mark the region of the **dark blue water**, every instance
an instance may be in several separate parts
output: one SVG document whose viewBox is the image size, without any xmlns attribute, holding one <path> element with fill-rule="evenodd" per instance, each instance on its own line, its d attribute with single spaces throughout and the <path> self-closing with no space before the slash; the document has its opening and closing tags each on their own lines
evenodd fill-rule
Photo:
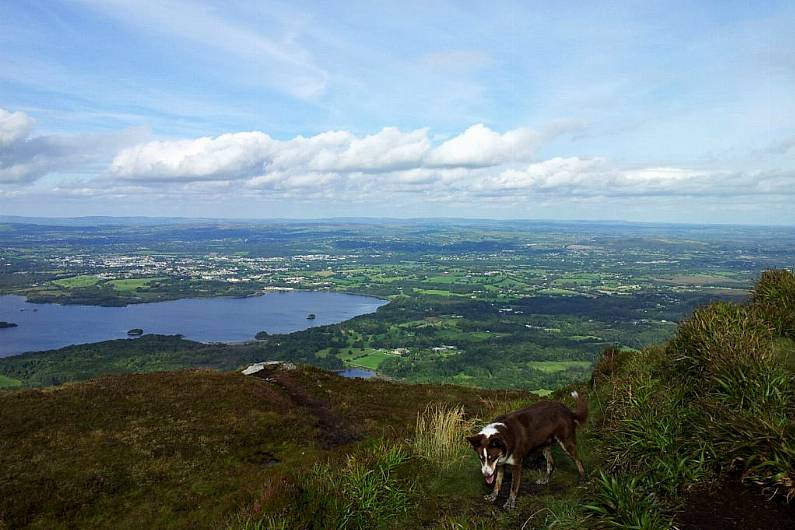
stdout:
<svg viewBox="0 0 795 530">
<path fill-rule="evenodd" d="M 359 315 L 373 312 L 387 301 L 370 297 L 326 292 L 305 292 L 295 291 L 244 298 L 201 298 L 113 307 L 27 303 L 23 297 L 11 295 L 0 296 L 0 320 L 18 323 L 16 328 L 0 329 L 0 357 L 31 351 L 47 350 L 74 344 L 87 343 L 127 337 L 127 330 L 141 327 L 145 333 L 182 334 L 186 338 L 203 342 L 237 342 L 253 340 L 256 333 L 263 330 L 269 333 L 288 333 L 316 326 L 341 322 Z M 313 312 L 317 317 L 311 321 L 305 317 Z"/>
</svg>

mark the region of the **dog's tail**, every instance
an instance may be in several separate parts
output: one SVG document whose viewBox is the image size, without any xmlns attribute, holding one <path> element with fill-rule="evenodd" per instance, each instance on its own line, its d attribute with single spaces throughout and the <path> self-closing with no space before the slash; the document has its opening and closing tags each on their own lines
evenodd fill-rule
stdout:
<svg viewBox="0 0 795 530">
<path fill-rule="evenodd" d="M 587 419 L 588 413 L 588 409 L 586 400 L 576 391 L 572 391 L 571 395 L 576 401 L 575 421 L 579 426 L 584 425 Z"/>
</svg>

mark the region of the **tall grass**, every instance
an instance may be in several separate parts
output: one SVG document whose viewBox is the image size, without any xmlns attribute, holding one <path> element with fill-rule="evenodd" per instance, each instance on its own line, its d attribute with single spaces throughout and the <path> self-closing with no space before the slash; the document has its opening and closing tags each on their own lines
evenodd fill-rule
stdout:
<svg viewBox="0 0 795 530">
<path fill-rule="evenodd" d="M 773 338 L 774 328 L 755 307 L 725 302 L 716 302 L 696 310 L 689 319 L 680 324 L 676 335 L 668 345 L 667 352 L 679 375 L 704 376 L 713 376 L 738 365 L 747 365 L 770 362 L 774 357 Z"/>
<path fill-rule="evenodd" d="M 230 530 L 265 530 L 330 528 L 357 530 L 386 528 L 406 516 L 415 499 L 415 484 L 410 480 L 399 479 L 397 470 L 410 460 L 409 450 L 403 445 L 382 442 L 372 447 L 360 448 L 348 455 L 343 462 L 328 462 L 315 464 L 308 473 L 295 478 L 284 475 L 274 477 L 264 488 L 261 498 L 252 508 L 236 516 L 229 525 Z"/>
<path fill-rule="evenodd" d="M 411 506 L 414 487 L 412 483 L 403 483 L 396 478 L 395 473 L 398 467 L 409 460 L 409 453 L 403 446 L 381 444 L 372 449 L 348 455 L 342 468 L 320 463 L 313 468 L 310 481 L 304 490 L 303 501 L 300 505 L 302 519 L 308 519 L 310 524 L 300 527 L 314 528 L 365 529 L 383 528 L 400 516 L 405 515 Z"/>
<path fill-rule="evenodd" d="M 660 504 L 654 495 L 647 492 L 641 485 L 638 478 L 625 476 L 615 477 L 601 473 L 597 481 L 597 490 L 593 504 L 586 505 L 585 509 L 598 516 L 605 525 L 599 525 L 600 528 L 605 527 L 632 530 L 666 530 L 672 527 L 671 520 L 662 513 Z"/>
<path fill-rule="evenodd" d="M 795 275 L 786 269 L 764 271 L 755 287 L 752 299 L 753 303 L 771 324 L 779 335 L 795 339 Z"/>
<path fill-rule="evenodd" d="M 582 505 L 570 499 L 553 499 L 545 503 L 544 509 L 540 510 L 535 513 L 523 524 L 522 529 L 530 530 L 534 528 L 546 530 L 569 530 L 573 529 L 586 528 L 590 515 L 584 511 Z"/>
<path fill-rule="evenodd" d="M 278 517 L 272 516 L 267 516 L 259 518 L 251 515 L 237 514 L 227 526 L 227 530 L 290 530 L 287 521 Z"/>
<path fill-rule="evenodd" d="M 468 453 L 468 446 L 464 439 L 467 433 L 472 429 L 474 422 L 465 418 L 463 406 L 451 406 L 431 403 L 425 409 L 417 415 L 416 426 L 412 445 L 415 452 L 419 457 L 435 463 L 444 469 L 459 463 Z"/>
<path fill-rule="evenodd" d="M 656 528 L 657 520 L 640 517 L 645 509 L 664 513 L 676 507 L 688 486 L 709 481 L 737 470 L 745 482 L 760 486 L 769 494 L 792 502 L 795 497 L 795 375 L 784 357 L 788 348 L 777 345 L 791 330 L 791 319 L 795 319 L 795 276 L 787 271 L 774 271 L 764 274 L 755 289 L 751 303 L 742 305 L 718 302 L 698 309 L 680 325 L 676 335 L 664 349 L 651 348 L 622 359 L 610 350 L 598 365 L 604 367 L 595 378 L 594 402 L 601 405 L 601 421 L 595 424 L 601 430 L 605 444 L 602 448 L 609 474 L 601 476 L 590 510 L 609 526 L 620 528 Z M 636 489 L 654 494 L 654 506 L 648 506 L 632 492 Z"/>
</svg>

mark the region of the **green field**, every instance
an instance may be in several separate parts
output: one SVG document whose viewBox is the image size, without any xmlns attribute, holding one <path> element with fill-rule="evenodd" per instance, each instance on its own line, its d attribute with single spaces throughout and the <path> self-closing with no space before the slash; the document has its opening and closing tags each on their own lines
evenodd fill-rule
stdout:
<svg viewBox="0 0 795 530">
<path fill-rule="evenodd" d="M 0 389 L 5 388 L 16 388 L 21 386 L 22 382 L 16 379 L 11 378 L 4 375 L 0 374 Z"/>
<path fill-rule="evenodd" d="M 464 296 L 464 295 L 452 292 L 447 290 L 435 289 L 425 289 L 415 288 L 414 291 L 415 293 L 420 294 L 440 296 L 449 297 Z"/>
<path fill-rule="evenodd" d="M 575 296 L 581 294 L 576 291 L 570 290 L 553 287 L 549 288 L 541 289 L 538 293 L 550 295 L 569 296 Z"/>
<path fill-rule="evenodd" d="M 80 275 L 71 277 L 53 280 L 52 283 L 61 287 L 68 288 L 89 287 L 97 284 L 101 280 L 99 277 L 92 275 Z"/>
<path fill-rule="evenodd" d="M 699 304 L 718 299 L 740 299 L 762 268 L 789 268 L 795 261 L 795 234 L 789 229 L 679 227 L 675 229 L 641 225 L 603 226 L 586 223 L 554 224 L 483 222 L 476 225 L 437 223 L 356 224 L 326 223 L 231 224 L 95 227 L 85 230 L 78 243 L 71 243 L 71 232 L 57 226 L 32 230 L 24 225 L 8 224 L 0 237 L 0 291 L 28 296 L 30 302 L 114 306 L 205 296 L 246 296 L 273 289 L 324 290 L 379 297 L 391 301 L 376 312 L 339 324 L 309 329 L 258 344 L 256 359 L 288 359 L 334 369 L 355 365 L 376 370 L 385 376 L 404 381 L 451 382 L 458 373 L 470 384 L 491 388 L 556 389 L 582 376 L 583 367 L 608 345 L 624 345 L 638 349 L 670 339 L 677 322 Z M 62 381 L 79 375 L 64 363 L 60 374 L 53 368 L 43 380 L 40 367 L 7 374 L 23 381 Z M 135 256 L 152 256 L 158 266 L 144 270 Z M 402 347 L 410 350 L 412 355 L 396 356 L 385 353 Z M 225 357 L 224 368 L 235 369 Z"/>
<path fill-rule="evenodd" d="M 394 356 L 381 349 L 366 348 L 363 352 L 355 349 L 352 354 L 342 354 L 339 356 L 346 364 L 373 370 L 377 370 L 383 361 Z"/>
<path fill-rule="evenodd" d="M 123 279 L 111 280 L 107 282 L 110 285 L 117 291 L 133 291 L 136 289 L 146 287 L 153 281 L 161 280 L 164 278 L 156 277 L 152 277 L 148 278 L 139 278 Z"/>
<path fill-rule="evenodd" d="M 572 368 L 586 370 L 590 369 L 593 364 L 589 361 L 530 361 L 526 364 L 531 368 L 547 373 L 561 372 Z"/>
</svg>

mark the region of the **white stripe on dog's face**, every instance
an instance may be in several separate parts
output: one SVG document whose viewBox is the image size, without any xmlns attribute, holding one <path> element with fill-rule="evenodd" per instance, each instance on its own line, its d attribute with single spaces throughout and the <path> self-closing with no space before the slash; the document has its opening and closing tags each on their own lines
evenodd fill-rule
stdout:
<svg viewBox="0 0 795 530">
<path fill-rule="evenodd" d="M 495 472 L 497 463 L 496 461 L 489 463 L 488 455 L 486 448 L 482 448 L 482 460 L 481 458 L 482 467 L 481 465 L 482 474 L 486 477 L 493 475 Z"/>
</svg>

